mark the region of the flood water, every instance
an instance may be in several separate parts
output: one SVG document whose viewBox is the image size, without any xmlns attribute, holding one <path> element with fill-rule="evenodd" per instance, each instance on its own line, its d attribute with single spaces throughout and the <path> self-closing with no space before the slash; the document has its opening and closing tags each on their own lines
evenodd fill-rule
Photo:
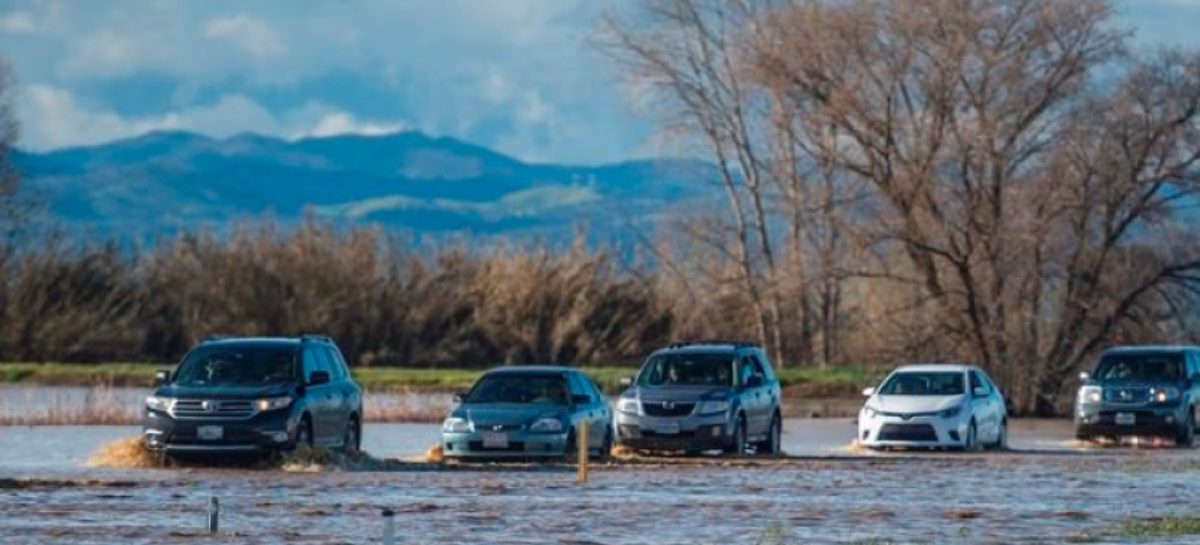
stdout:
<svg viewBox="0 0 1200 545">
<path fill-rule="evenodd" d="M 1107 532 L 1129 518 L 1193 512 L 1199 502 L 1200 450 L 1081 447 L 1072 441 L 1069 421 L 1016 421 L 1010 433 L 1013 450 L 1005 453 L 863 453 L 847 448 L 855 430 L 848 419 L 790 419 L 784 429 L 786 459 L 723 459 L 712 457 L 622 462 L 595 468 L 589 485 L 576 486 L 572 469 L 561 465 L 447 466 L 419 464 L 399 465 L 392 471 L 291 473 L 277 470 L 201 469 L 116 470 L 87 468 L 83 463 L 101 444 L 137 433 L 136 427 L 0 427 L 0 543 L 34 543 L 55 540 L 76 543 L 379 543 L 384 507 L 394 510 L 401 543 L 618 544 L 890 543 L 1058 543 L 1088 537 L 1093 544 L 1134 542 Z M 416 457 L 438 439 L 436 424 L 375 424 L 364 429 L 364 449 L 379 458 Z M 216 538 L 203 533 L 209 496 L 220 498 L 222 531 Z M 1195 543 L 1195 535 L 1177 539 L 1157 538 L 1155 543 Z M 41 484 L 4 480 L 46 478 Z"/>
</svg>

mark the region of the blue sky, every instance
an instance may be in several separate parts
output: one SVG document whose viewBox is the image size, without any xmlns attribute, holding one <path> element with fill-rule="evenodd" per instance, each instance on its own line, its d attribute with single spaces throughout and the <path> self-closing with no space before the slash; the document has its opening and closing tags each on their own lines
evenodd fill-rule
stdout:
<svg viewBox="0 0 1200 545">
<path fill-rule="evenodd" d="M 408 129 L 461 138 L 531 161 L 599 163 L 655 154 L 653 119 L 645 112 L 634 112 L 617 71 L 589 44 L 599 15 L 628 0 L 460 0 L 198 1 L 134 0 L 0 0 L 0 51 L 13 65 L 18 83 L 15 109 L 22 126 L 21 147 L 38 150 L 102 142 L 158 129 L 192 130 L 219 137 L 249 131 L 291 138 L 344 133 L 377 133 Z M 1200 0 L 1118 0 L 1119 24 L 1138 29 L 1136 44 L 1147 48 L 1168 45 L 1200 46 Z"/>
</svg>

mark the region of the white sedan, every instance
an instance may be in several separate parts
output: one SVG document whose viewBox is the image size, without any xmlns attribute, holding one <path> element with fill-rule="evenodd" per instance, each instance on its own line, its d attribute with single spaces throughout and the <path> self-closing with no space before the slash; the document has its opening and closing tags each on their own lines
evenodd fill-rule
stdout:
<svg viewBox="0 0 1200 545">
<path fill-rule="evenodd" d="M 967 365 L 926 364 L 905 366 L 894 370 L 878 388 L 868 388 L 862 393 L 868 398 L 858 417 L 858 440 L 861 445 L 874 449 L 888 447 L 944 447 L 976 450 L 985 446 L 1001 449 L 1006 448 L 1007 432 L 1007 413 L 1003 396 L 987 375 L 979 368 Z"/>
</svg>

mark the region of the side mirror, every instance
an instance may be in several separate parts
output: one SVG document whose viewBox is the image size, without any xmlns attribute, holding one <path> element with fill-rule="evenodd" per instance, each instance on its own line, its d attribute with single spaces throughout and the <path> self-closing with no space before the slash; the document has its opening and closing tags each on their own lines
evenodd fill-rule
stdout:
<svg viewBox="0 0 1200 545">
<path fill-rule="evenodd" d="M 1088 381 L 1090 377 L 1089 373 L 1085 372 L 1081 372 L 1079 375 L 1080 380 L 1084 382 Z"/>
<path fill-rule="evenodd" d="M 171 372 L 166 370 L 160 370 L 155 372 L 154 378 L 154 382 L 155 386 L 160 386 L 166 384 L 170 382 L 170 378 Z"/>
<path fill-rule="evenodd" d="M 630 376 L 624 376 L 619 379 L 619 384 L 624 387 L 629 387 L 633 385 L 634 381 L 634 377 Z"/>
<path fill-rule="evenodd" d="M 874 395 L 877 388 L 873 387 L 867 387 L 862 390 L 862 395 L 865 397 L 870 397 Z"/>
<path fill-rule="evenodd" d="M 458 392 L 453 395 L 453 401 L 456 403 L 461 403 L 465 400 L 467 396 L 467 392 Z"/>
<path fill-rule="evenodd" d="M 986 388 L 982 387 L 975 387 L 972 391 L 974 397 L 979 398 L 983 398 L 988 396 L 988 392 Z"/>
<path fill-rule="evenodd" d="M 758 375 L 753 375 L 748 377 L 746 381 L 746 388 L 755 388 L 763 386 L 764 382 L 763 377 Z"/>
<path fill-rule="evenodd" d="M 591 403 L 592 399 L 589 395 L 577 394 L 572 396 L 572 403 L 575 405 L 586 405 Z"/>
<path fill-rule="evenodd" d="M 310 375 L 308 384 L 312 386 L 326 384 L 330 382 L 330 374 L 326 371 L 313 371 Z"/>
</svg>

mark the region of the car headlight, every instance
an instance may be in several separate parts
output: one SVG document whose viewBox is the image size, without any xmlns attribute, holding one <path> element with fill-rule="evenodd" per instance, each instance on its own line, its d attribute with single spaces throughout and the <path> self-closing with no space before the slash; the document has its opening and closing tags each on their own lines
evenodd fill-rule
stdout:
<svg viewBox="0 0 1200 545">
<path fill-rule="evenodd" d="M 1083 386 L 1079 389 L 1078 396 L 1079 403 L 1088 404 L 1100 403 L 1102 391 L 1101 387 L 1097 386 Z"/>
<path fill-rule="evenodd" d="M 635 398 L 622 398 L 618 400 L 617 409 L 619 412 L 635 414 L 639 413 L 639 401 Z"/>
<path fill-rule="evenodd" d="M 1151 389 L 1151 396 L 1154 401 L 1160 403 L 1174 401 L 1179 398 L 1180 393 L 1179 390 L 1173 387 L 1164 387 L 1162 388 L 1157 388 Z"/>
<path fill-rule="evenodd" d="M 943 418 L 953 418 L 959 415 L 961 411 L 961 406 L 957 406 L 951 408 L 940 411 L 939 416 Z"/>
<path fill-rule="evenodd" d="M 469 433 L 474 431 L 474 427 L 472 422 L 466 419 L 458 417 L 449 417 L 443 422 L 442 431 L 448 433 Z"/>
<path fill-rule="evenodd" d="M 174 399 L 160 396 L 150 396 L 146 398 L 146 405 L 147 409 L 165 412 L 169 412 L 174 404 Z"/>
<path fill-rule="evenodd" d="M 266 398 L 256 400 L 254 406 L 260 412 L 265 412 L 285 408 L 289 406 L 293 401 L 291 397 L 284 396 L 280 397 Z"/>
<path fill-rule="evenodd" d="M 539 433 L 558 433 L 563 431 L 563 422 L 557 418 L 551 417 L 541 417 L 533 422 L 529 427 L 529 431 Z"/>
<path fill-rule="evenodd" d="M 729 402 L 723 399 L 715 399 L 715 400 L 700 402 L 700 414 L 705 414 L 722 413 L 729 410 Z"/>
<path fill-rule="evenodd" d="M 868 406 L 864 406 L 863 411 L 864 415 L 869 419 L 873 419 L 879 415 L 878 411 Z"/>
</svg>

